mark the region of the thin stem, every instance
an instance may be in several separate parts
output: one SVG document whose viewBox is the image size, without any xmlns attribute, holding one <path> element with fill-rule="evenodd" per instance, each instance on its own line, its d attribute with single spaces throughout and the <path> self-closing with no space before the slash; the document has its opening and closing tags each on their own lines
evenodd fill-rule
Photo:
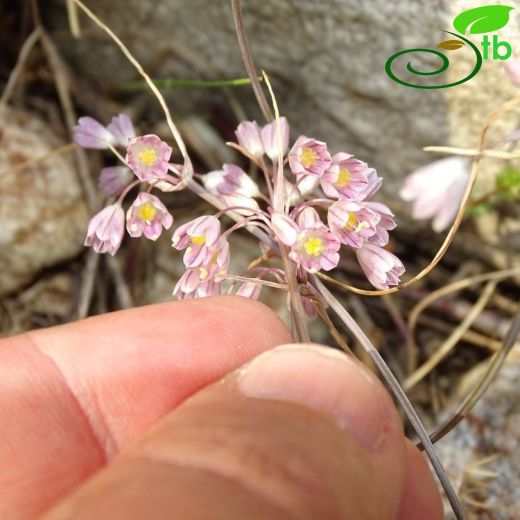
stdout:
<svg viewBox="0 0 520 520">
<path fill-rule="evenodd" d="M 403 386 L 405 390 L 409 390 L 419 382 L 443 360 L 452 350 L 458 343 L 463 335 L 471 326 L 480 313 L 484 310 L 496 287 L 497 281 L 489 281 L 479 298 L 467 314 L 464 319 L 430 357 L 404 381 Z"/>
<path fill-rule="evenodd" d="M 246 86 L 251 85 L 251 81 L 249 77 L 245 78 L 240 78 L 225 80 L 200 80 L 178 79 L 151 79 L 157 87 L 166 89 L 175 88 L 218 88 L 242 86 Z M 144 81 L 133 81 L 119 84 L 117 88 L 121 91 L 136 91 L 145 90 L 149 87 Z"/>
<path fill-rule="evenodd" d="M 267 213 L 262 210 L 248 207 L 249 206 L 243 206 L 238 205 L 234 206 L 230 206 L 220 210 L 214 216 L 218 218 L 222 215 L 227 213 L 231 211 L 240 210 L 246 211 L 253 213 L 255 217 L 264 221 L 265 222 L 269 222 Z"/>
<path fill-rule="evenodd" d="M 461 504 L 453 487 L 449 480 L 430 440 L 427 432 L 421 420 L 395 377 L 369 339 L 348 312 L 317 277 L 312 276 L 312 281 L 317 289 L 349 330 L 354 334 L 379 370 L 410 421 L 418 436 L 423 443 L 426 452 L 450 503 L 457 520 L 465 519 L 466 517 Z"/>
<path fill-rule="evenodd" d="M 278 289 L 287 290 L 287 285 L 260 279 L 258 278 L 253 278 L 236 275 L 226 275 L 221 278 L 224 278 L 230 280 L 238 281 L 248 283 L 254 283 Z"/>
<path fill-rule="evenodd" d="M 224 210 L 228 207 L 220 200 L 211 194 L 195 181 L 191 179 L 186 182 L 187 188 L 207 202 L 211 205 L 220 210 Z M 248 231 L 259 240 L 263 242 L 276 251 L 278 247 L 277 243 L 268 235 L 256 226 L 255 228 L 248 228 Z M 235 212 L 229 212 L 228 216 L 237 222 L 241 222 L 245 217 Z"/>
<path fill-rule="evenodd" d="M 169 109 L 164 98 L 147 73 L 146 73 L 141 65 L 125 45 L 106 24 L 101 21 L 88 7 L 83 4 L 81 0 L 72 0 L 82 11 L 112 39 L 120 49 L 128 60 L 134 67 L 147 84 L 159 103 L 165 115 L 168 126 L 185 162 L 183 167 L 189 171 L 193 169 L 191 163 L 186 146 L 173 120 Z"/>
<path fill-rule="evenodd" d="M 508 160 L 520 158 L 520 152 L 513 152 L 493 150 L 488 150 L 490 149 L 480 151 L 476 149 L 470 149 L 442 146 L 429 146 L 423 148 L 423 151 L 437 153 L 446 153 L 456 155 L 474 157 L 481 156 Z"/>
<path fill-rule="evenodd" d="M 244 63 L 247 73 L 252 83 L 252 87 L 262 112 L 267 122 L 271 122 L 274 118 L 269 104 L 259 82 L 254 62 L 247 37 L 244 26 L 240 0 L 231 0 L 231 4 L 234 22 L 238 40 Z"/>
<path fill-rule="evenodd" d="M 240 48 L 246 70 L 252 83 L 252 87 L 265 119 L 270 122 L 275 118 L 265 95 L 260 85 L 243 22 L 240 0 L 231 0 L 231 5 L 235 27 Z M 287 247 L 281 243 L 278 244 L 290 296 L 295 336 L 297 341 L 310 342 L 310 336 L 307 326 L 299 286 L 293 264 L 289 257 L 289 253 Z M 283 212 L 284 207 L 283 194 L 283 167 L 281 153 L 277 166 L 277 171 L 274 180 L 273 210 Z M 277 139 L 281 150 L 281 136 L 277 104 L 268 78 L 264 72 L 263 76 L 271 94 L 277 123 Z"/>
<path fill-rule="evenodd" d="M 128 193 L 134 188 L 141 183 L 140 179 L 135 181 L 131 182 L 124 190 L 120 195 L 117 200 L 117 204 L 121 204 Z"/>
<path fill-rule="evenodd" d="M 520 306 L 519 306 L 499 350 L 493 355 L 484 375 L 481 379 L 458 407 L 451 417 L 435 430 L 430 437 L 431 442 L 435 443 L 448 433 L 467 416 L 468 412 L 474 407 L 487 390 L 505 361 L 509 353 L 515 344 L 520 332 Z M 423 443 L 419 442 L 417 446 L 420 450 L 424 449 Z"/>
<path fill-rule="evenodd" d="M 294 321 L 294 326 L 296 334 L 296 340 L 300 342 L 309 343 L 311 340 L 310 335 L 305 320 L 305 312 L 304 310 L 299 287 L 294 270 L 294 266 L 289 257 L 289 252 L 287 246 L 279 242 L 280 255 L 282 260 L 283 269 L 285 273 L 288 289 L 291 301 L 291 307 L 293 311 Z"/>
<path fill-rule="evenodd" d="M 0 100 L 0 110 L 6 105 L 14 90 L 24 68 L 26 62 L 31 52 L 35 45 L 41 37 L 41 33 L 38 26 L 28 37 L 25 41 L 18 56 L 17 62 L 10 75 L 1 97 Z"/>
<path fill-rule="evenodd" d="M 72 0 L 66 0 L 66 4 L 68 19 L 69 26 L 71 33 L 75 39 L 79 39 L 81 36 L 81 28 L 78 14 L 77 7 Z"/>
</svg>

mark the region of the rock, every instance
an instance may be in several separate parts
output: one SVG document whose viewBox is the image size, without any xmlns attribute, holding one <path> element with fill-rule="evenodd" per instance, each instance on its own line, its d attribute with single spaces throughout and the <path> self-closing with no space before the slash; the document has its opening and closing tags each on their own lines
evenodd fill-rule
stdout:
<svg viewBox="0 0 520 520">
<path fill-rule="evenodd" d="M 272 79 L 282 113 L 289 117 L 295 138 L 300 132 L 326 140 L 335 152 L 341 149 L 354 153 L 377 168 L 385 178 L 386 193 L 395 195 L 403 176 L 414 168 L 435 158 L 421 150 L 426 145 L 445 145 L 474 147 L 482 119 L 502 103 L 520 92 L 507 81 L 502 61 L 485 60 L 482 69 L 471 81 L 455 87 L 436 90 L 422 90 L 404 87 L 392 81 L 385 73 L 385 63 L 389 56 L 400 50 L 418 47 L 435 49 L 438 43 L 450 37 L 442 29 L 453 30 L 452 19 L 468 7 L 467 2 L 442 0 L 408 0 L 361 2 L 354 0 L 318 2 L 311 0 L 266 0 L 259 2 L 243 0 L 245 22 L 258 68 L 264 68 Z M 90 0 L 88 6 L 121 37 L 148 71 L 157 78 L 231 78 L 245 75 L 235 36 L 229 3 L 203 0 Z M 58 3 L 50 17 L 55 27 L 55 37 L 75 68 L 102 83 L 136 79 L 136 74 L 118 49 L 83 16 L 84 37 L 79 41 L 71 41 L 62 2 Z M 206 114 L 226 102 L 222 94 L 214 90 L 183 90 L 171 92 L 170 99 L 175 114 Z M 443 79 L 449 82 L 464 76 L 475 58 L 467 45 L 461 49 L 446 53 L 452 63 Z M 500 38 L 520 51 L 519 12 L 515 9 L 507 26 L 499 30 Z M 250 88 L 234 89 L 250 114 L 260 117 Z M 415 54 L 412 61 L 417 69 L 428 71 L 439 67 L 436 59 L 424 54 Z M 510 116 L 497 126 L 503 129 L 517 123 Z M 478 44 L 481 38 L 477 35 L 473 39 Z"/>
<path fill-rule="evenodd" d="M 508 520 L 516 517 L 520 509 L 520 491 L 518 485 L 520 478 L 520 396 L 518 392 L 518 380 L 520 376 L 520 346 L 515 346 L 493 384 L 464 421 L 436 445 L 440 457 L 456 489 L 459 489 L 467 508 L 468 518 L 481 519 Z M 459 395 L 464 395 L 481 379 L 485 366 L 481 365 L 469 372 L 462 383 Z"/>
<path fill-rule="evenodd" d="M 72 257 L 81 250 L 88 219 L 87 210 L 82 198 L 81 190 L 70 155 L 55 155 L 45 160 L 34 162 L 38 158 L 43 157 L 64 143 L 57 139 L 50 128 L 35 116 L 24 112 L 3 109 L 0 116 L 0 295 L 12 292 L 31 281 L 40 270 Z M 27 161 L 34 161 L 24 167 L 20 167 Z"/>
</svg>

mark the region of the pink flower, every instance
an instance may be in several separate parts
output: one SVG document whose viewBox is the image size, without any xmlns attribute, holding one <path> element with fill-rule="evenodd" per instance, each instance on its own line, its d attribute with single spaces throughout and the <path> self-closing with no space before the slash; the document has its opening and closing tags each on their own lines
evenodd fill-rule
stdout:
<svg viewBox="0 0 520 520">
<path fill-rule="evenodd" d="M 413 218 L 420 220 L 433 218 L 432 228 L 436 232 L 440 232 L 449 227 L 454 220 L 459 208 L 468 182 L 470 171 L 469 167 L 470 163 L 468 159 L 457 157 L 451 157 L 436 161 L 418 169 L 408 175 L 400 192 L 400 196 L 406 201 L 413 201 L 412 212 Z"/>
<path fill-rule="evenodd" d="M 138 178 L 144 181 L 163 176 L 167 173 L 168 167 L 168 162 L 171 156 L 172 148 L 157 136 L 153 134 L 136 137 L 130 140 L 127 149 L 126 160 L 133 171 Z"/>
<path fill-rule="evenodd" d="M 73 127 L 73 133 L 74 141 L 80 146 L 84 148 L 99 149 L 107 149 L 111 145 L 115 144 L 115 139 L 111 132 L 104 126 L 92 117 L 86 116 L 78 119 L 78 124 Z"/>
<path fill-rule="evenodd" d="M 289 153 L 289 165 L 293 174 L 297 176 L 298 182 L 306 176 L 321 177 L 324 173 L 331 163 L 331 157 L 327 149 L 326 143 L 304 136 L 300 136 L 295 143 Z"/>
<path fill-rule="evenodd" d="M 235 132 L 239 145 L 247 151 L 252 157 L 261 158 L 264 152 L 263 146 L 261 141 L 260 128 L 256 121 L 245 121 L 240 123 Z"/>
<path fill-rule="evenodd" d="M 149 240 L 156 240 L 161 234 L 163 229 L 169 229 L 173 222 L 173 218 L 161 201 L 155 196 L 148 193 L 142 192 L 136 198 L 128 210 L 126 216 L 126 225 L 129 235 L 133 237 L 140 237 L 143 233 Z"/>
<path fill-rule="evenodd" d="M 223 164 L 223 170 L 212 171 L 203 176 L 202 180 L 205 187 L 209 192 L 220 197 L 227 207 L 238 206 L 254 209 L 259 209 L 258 203 L 252 198 L 259 196 L 260 192 L 257 184 L 238 166 L 231 164 Z M 235 210 L 242 215 L 251 215 L 251 212 L 242 209 Z"/>
<path fill-rule="evenodd" d="M 306 207 L 299 215 L 296 222 L 284 215 L 276 214 L 272 216 L 272 226 L 278 239 L 283 243 L 291 247 L 290 258 L 305 270 L 312 273 L 322 270 L 332 270 L 339 263 L 339 255 L 340 243 L 320 220 L 316 211 L 310 207 Z"/>
<path fill-rule="evenodd" d="M 261 132 L 261 140 L 264 151 L 273 162 L 279 159 L 279 146 L 277 134 L 277 124 L 275 119 L 274 121 L 262 127 Z M 282 157 L 284 156 L 288 148 L 289 136 L 289 127 L 287 119 L 284 117 L 280 117 L 279 122 L 282 152 Z"/>
<path fill-rule="evenodd" d="M 399 285 L 400 280 L 400 276 L 406 271 L 401 261 L 393 254 L 380 247 L 366 242 L 362 247 L 356 250 L 356 254 L 361 267 L 370 282 L 378 289 L 387 289 L 391 286 Z"/>
<path fill-rule="evenodd" d="M 198 266 L 201 278 L 204 279 L 215 279 L 220 281 L 222 276 L 224 276 L 228 273 L 230 260 L 229 247 L 229 242 L 224 237 L 220 237 L 218 241 L 211 247 L 209 254 L 205 257 L 203 262 Z"/>
<path fill-rule="evenodd" d="M 186 299 L 196 297 L 202 297 L 220 294 L 220 284 L 223 278 L 228 272 L 230 259 L 229 254 L 229 244 L 225 238 L 221 237 L 213 246 L 211 249 L 207 248 L 207 253 L 200 264 L 189 267 L 177 284 L 173 294 L 177 295 L 178 299 Z"/>
<path fill-rule="evenodd" d="M 339 152 L 333 156 L 331 164 L 324 174 L 320 179 L 321 186 L 326 195 L 331 198 L 345 198 L 353 200 L 357 200 L 361 194 L 365 192 L 368 186 L 368 178 L 373 169 L 369 168 L 365 163 L 355 158 L 350 154 Z"/>
<path fill-rule="evenodd" d="M 121 194 L 133 178 L 131 171 L 126 166 L 117 166 L 113 167 L 106 167 L 101 170 L 99 180 L 99 186 L 107 196 L 117 196 Z"/>
<path fill-rule="evenodd" d="M 172 244 L 176 249 L 180 250 L 187 249 L 183 259 L 186 267 L 195 267 L 206 261 L 213 253 L 213 248 L 220 237 L 220 222 L 216 217 L 205 215 L 197 218 L 182 225 L 175 230 L 172 239 Z"/>
<path fill-rule="evenodd" d="M 388 244 L 389 239 L 389 235 L 388 231 L 393 229 L 396 227 L 396 223 L 393 218 L 393 214 L 389 207 L 381 203 L 368 201 L 359 203 L 362 206 L 371 210 L 379 216 L 379 220 L 376 226 L 376 233 L 368 238 L 368 241 L 373 244 L 380 246 L 384 246 Z"/>
<path fill-rule="evenodd" d="M 352 247 L 357 248 L 361 247 L 369 238 L 376 234 L 376 227 L 380 220 L 380 215 L 367 207 L 364 207 L 354 201 L 340 200 L 330 206 L 327 217 L 329 226 L 332 232 L 339 238 L 341 242 Z"/>
<path fill-rule="evenodd" d="M 250 282 L 245 282 L 240 285 L 235 294 L 238 296 L 254 299 L 258 299 L 261 292 L 262 286 L 260 283 Z"/>
<path fill-rule="evenodd" d="M 271 227 L 277 239 L 286 245 L 291 245 L 295 243 L 298 237 L 300 231 L 298 226 L 295 221 L 288 216 L 282 213 L 273 213 L 271 217 Z"/>
<path fill-rule="evenodd" d="M 505 66 L 505 70 L 509 80 L 513 86 L 520 86 L 520 59 L 516 58 L 514 59 L 510 59 L 506 61 Z"/>
<path fill-rule="evenodd" d="M 196 269 L 188 269 L 181 277 L 175 286 L 172 294 L 175 295 L 179 301 L 217 295 L 221 293 L 221 283 L 213 279 L 206 280 L 201 279 L 199 269 L 195 268 Z"/>
<path fill-rule="evenodd" d="M 85 246 L 92 246 L 95 252 L 100 253 L 108 253 L 113 256 L 120 247 L 124 233 L 124 212 L 119 204 L 113 204 L 106 207 L 94 216 L 90 221 L 88 227 L 87 236 L 84 243 Z"/>
<path fill-rule="evenodd" d="M 371 169 L 368 173 L 367 184 L 366 188 L 358 195 L 357 200 L 360 201 L 371 200 L 376 193 L 382 186 L 383 178 L 378 176 L 375 169 Z"/>
<path fill-rule="evenodd" d="M 126 148 L 128 145 L 129 140 L 135 138 L 135 130 L 132 123 L 130 117 L 125 114 L 120 114 L 114 117 L 113 116 L 111 123 L 107 125 L 107 129 L 112 135 L 116 143 Z"/>
<path fill-rule="evenodd" d="M 224 164 L 223 169 L 210 172 L 202 177 L 203 183 L 207 190 L 216 195 L 220 194 L 227 195 L 239 195 L 247 197 L 255 197 L 261 195 L 258 186 L 239 166 L 232 164 Z"/>
</svg>

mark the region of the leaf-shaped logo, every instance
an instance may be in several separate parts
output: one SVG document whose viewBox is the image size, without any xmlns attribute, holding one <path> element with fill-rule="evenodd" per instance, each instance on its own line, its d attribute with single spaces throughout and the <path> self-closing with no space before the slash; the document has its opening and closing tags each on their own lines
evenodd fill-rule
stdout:
<svg viewBox="0 0 520 520">
<path fill-rule="evenodd" d="M 488 5 L 467 10 L 458 15 L 454 20 L 453 24 L 456 30 L 465 35 L 468 28 L 470 29 L 470 34 L 481 34 L 495 31 L 507 25 L 509 18 L 509 14 L 513 7 L 501 5 Z"/>
<path fill-rule="evenodd" d="M 451 40 L 446 40 L 442 42 L 437 45 L 438 48 L 450 51 L 459 49 L 465 45 L 461 40 L 453 39 Z"/>
</svg>

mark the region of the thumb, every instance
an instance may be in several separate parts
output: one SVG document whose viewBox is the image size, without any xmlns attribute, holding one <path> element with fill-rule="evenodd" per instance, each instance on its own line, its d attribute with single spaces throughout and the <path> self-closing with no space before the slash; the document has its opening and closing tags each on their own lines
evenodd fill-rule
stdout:
<svg viewBox="0 0 520 520">
<path fill-rule="evenodd" d="M 377 379 L 358 363 L 337 352 L 323 347 L 294 345 L 280 347 L 263 354 L 246 366 L 194 395 L 163 420 L 136 445 L 79 489 L 63 503 L 45 516 L 46 520 L 69 519 L 95 519 L 180 518 L 188 520 L 203 518 L 279 518 L 318 519 L 355 518 L 385 520 L 398 518 L 403 508 L 402 501 L 408 453 L 399 417 L 390 399 Z M 423 511 L 439 512 L 438 495 L 421 496 Z M 423 471 L 422 477 L 431 481 L 431 476 Z"/>
</svg>

